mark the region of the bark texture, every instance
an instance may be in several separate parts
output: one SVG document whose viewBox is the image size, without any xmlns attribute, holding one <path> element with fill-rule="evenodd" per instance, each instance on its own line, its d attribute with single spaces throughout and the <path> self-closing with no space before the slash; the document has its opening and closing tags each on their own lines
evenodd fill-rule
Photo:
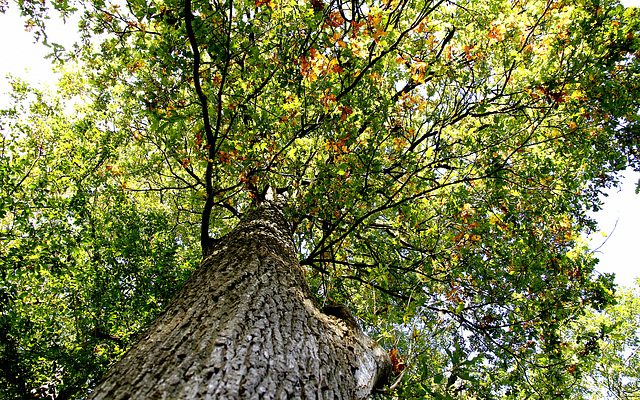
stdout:
<svg viewBox="0 0 640 400">
<path fill-rule="evenodd" d="M 351 320 L 321 313 L 313 303 L 303 271 L 296 258 L 287 221 L 273 203 L 267 203 L 253 212 L 229 234 L 220 240 L 165 310 L 121 361 L 112 368 L 104 380 L 90 395 L 91 399 L 349 399 L 367 397 L 379 381 L 388 375 L 391 363 L 387 354 L 378 344 L 364 335 Z"/>
</svg>

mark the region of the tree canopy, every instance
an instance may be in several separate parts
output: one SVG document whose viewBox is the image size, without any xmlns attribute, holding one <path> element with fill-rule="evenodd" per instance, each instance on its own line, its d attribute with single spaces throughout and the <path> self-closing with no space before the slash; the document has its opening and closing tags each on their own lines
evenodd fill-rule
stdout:
<svg viewBox="0 0 640 400">
<path fill-rule="evenodd" d="M 399 384 L 388 391 L 398 398 L 564 398 L 579 379 L 578 372 L 592 352 L 587 341 L 567 333 L 567 327 L 589 308 L 600 310 L 613 302 L 612 276 L 593 274 L 596 261 L 580 241 L 580 234 L 595 227 L 586 212 L 600 208 L 599 191 L 615 182 L 617 172 L 629 166 L 639 170 L 639 11 L 608 0 L 323 1 L 319 0 L 131 0 L 120 2 L 89 0 L 74 2 L 21 1 L 19 7 L 36 36 L 45 41 L 47 17 L 81 14 L 78 43 L 71 50 L 52 45 L 53 57 L 64 75 L 53 93 L 14 78 L 11 106 L 1 111 L 0 194 L 0 336 L 2 343 L 0 377 L 7 398 L 80 398 L 162 308 L 216 240 L 232 228 L 243 214 L 274 192 L 287 199 L 284 212 L 290 219 L 300 260 L 319 303 L 334 302 L 348 304 L 367 332 L 390 350 Z"/>
</svg>

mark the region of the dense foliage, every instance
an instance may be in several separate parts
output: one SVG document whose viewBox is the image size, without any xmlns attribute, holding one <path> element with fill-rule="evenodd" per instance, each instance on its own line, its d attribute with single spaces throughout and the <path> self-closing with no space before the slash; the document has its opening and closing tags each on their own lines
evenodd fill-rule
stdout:
<svg viewBox="0 0 640 400">
<path fill-rule="evenodd" d="M 286 197 L 301 261 L 320 303 L 330 300 L 345 303 L 355 312 L 367 332 L 390 349 L 400 383 L 388 392 L 399 398 L 564 398 L 573 390 L 592 349 L 568 328 L 587 309 L 603 310 L 613 299 L 612 277 L 593 275 L 595 261 L 578 241 L 580 233 L 594 228 L 585 211 L 598 209 L 600 189 L 613 183 L 616 172 L 630 166 L 638 169 L 639 13 L 606 0 L 320 1 L 224 0 L 130 0 L 122 3 L 88 0 L 76 4 L 62 0 L 49 5 L 64 15 L 81 11 L 80 40 L 74 49 L 52 48 L 64 74 L 54 94 L 14 79 L 12 106 L 2 111 L 2 143 L 0 151 L 0 329 L 2 365 L 0 375 L 5 398 L 78 398 L 91 387 L 176 291 L 214 239 L 231 229 L 246 210 L 264 199 L 269 188 Z M 47 3 L 23 1 L 19 5 L 36 35 L 46 35 Z"/>
</svg>

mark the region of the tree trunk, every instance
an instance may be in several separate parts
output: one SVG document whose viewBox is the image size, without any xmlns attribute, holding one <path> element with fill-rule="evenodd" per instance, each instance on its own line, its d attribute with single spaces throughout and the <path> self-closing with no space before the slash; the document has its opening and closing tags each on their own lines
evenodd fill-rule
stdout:
<svg viewBox="0 0 640 400">
<path fill-rule="evenodd" d="M 90 395 L 91 399 L 348 399 L 367 397 L 378 383 L 386 379 L 390 369 L 390 359 L 381 347 L 362 333 L 352 319 L 323 314 L 315 306 L 302 269 L 296 257 L 287 221 L 274 203 L 268 202 L 252 212 L 234 230 L 219 241 L 163 312 L 127 354 L 110 370 L 105 379 Z"/>
</svg>

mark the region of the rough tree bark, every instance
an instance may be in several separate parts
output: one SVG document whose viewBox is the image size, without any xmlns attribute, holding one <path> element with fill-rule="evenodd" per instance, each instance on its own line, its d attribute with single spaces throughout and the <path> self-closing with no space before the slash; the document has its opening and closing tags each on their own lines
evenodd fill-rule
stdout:
<svg viewBox="0 0 640 400">
<path fill-rule="evenodd" d="M 314 304 L 302 269 L 296 257 L 288 223 L 274 202 L 266 202 L 249 215 L 230 233 L 220 240 L 164 311 L 127 354 L 110 370 L 105 379 L 90 395 L 91 399 L 353 399 L 367 397 L 378 383 L 386 380 L 391 365 L 388 355 L 379 345 L 362 333 L 355 323 L 346 316 L 335 317 L 320 312 Z"/>
</svg>

